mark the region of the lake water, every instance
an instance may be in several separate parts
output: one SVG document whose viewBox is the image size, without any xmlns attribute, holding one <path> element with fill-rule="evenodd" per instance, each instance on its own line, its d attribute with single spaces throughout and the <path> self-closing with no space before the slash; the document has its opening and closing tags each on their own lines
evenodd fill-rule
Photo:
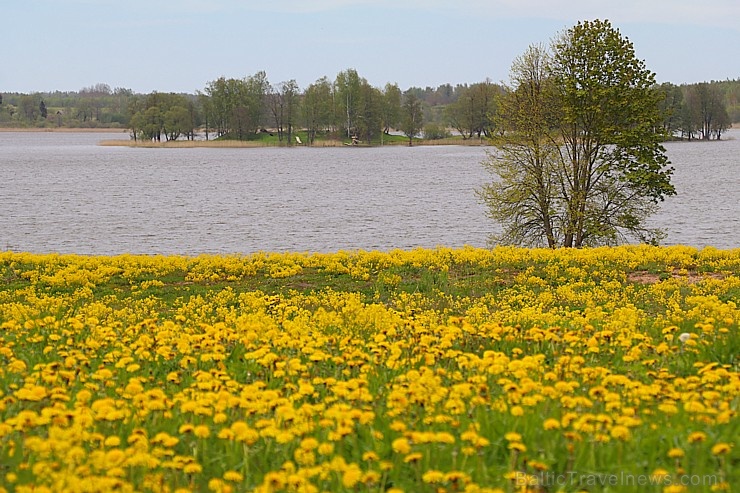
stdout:
<svg viewBox="0 0 740 493">
<path fill-rule="evenodd" d="M 0 250 L 94 254 L 142 253 L 151 254 L 248 253 L 258 251 L 337 251 L 469 245 L 483 247 L 497 226 L 487 218 L 473 191 L 490 179 L 480 164 L 486 157 L 486 148 L 457 146 L 352 148 L 142 149 L 98 146 L 100 139 L 128 139 L 128 134 L 0 132 Z M 669 232 L 665 244 L 710 245 L 720 248 L 740 248 L 740 130 L 733 130 L 723 142 L 667 143 L 668 154 L 675 168 L 674 182 L 679 194 L 668 199 L 652 222 Z"/>
</svg>

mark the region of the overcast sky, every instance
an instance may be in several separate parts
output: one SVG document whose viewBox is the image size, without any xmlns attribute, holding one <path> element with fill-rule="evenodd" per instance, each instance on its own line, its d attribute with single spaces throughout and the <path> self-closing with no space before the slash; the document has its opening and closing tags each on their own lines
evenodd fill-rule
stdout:
<svg viewBox="0 0 740 493">
<path fill-rule="evenodd" d="M 512 60 L 533 43 L 547 43 L 558 33 L 582 20 L 607 19 L 634 43 L 636 53 L 656 75 L 659 82 L 687 83 L 740 78 L 740 0 L 717 0 L 701 3 L 695 0 L 469 0 L 462 2 L 436 0 L 90 0 L 6 0 L 0 9 L 2 22 L 0 35 L 4 41 L 0 66 L 0 92 L 74 91 L 99 83 L 132 89 L 136 92 L 195 92 L 219 77 L 241 78 L 264 69 L 271 84 L 293 79 L 303 88 L 325 75 L 333 80 L 337 73 L 352 67 L 377 88 L 393 82 L 402 87 L 479 82 L 489 78 L 495 82 L 507 80 Z"/>
</svg>

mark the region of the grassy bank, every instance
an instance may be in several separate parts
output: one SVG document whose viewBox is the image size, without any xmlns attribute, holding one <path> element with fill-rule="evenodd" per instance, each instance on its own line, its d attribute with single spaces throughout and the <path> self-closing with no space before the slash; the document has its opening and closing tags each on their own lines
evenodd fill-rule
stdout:
<svg viewBox="0 0 740 493">
<path fill-rule="evenodd" d="M 738 336 L 740 285 L 740 250 L 637 246 L 578 250 L 465 249 L 195 257 L 132 256 L 94 257 L 0 252 L 0 491 L 37 491 L 462 491 L 616 491 L 718 491 L 740 482 Z"/>
</svg>

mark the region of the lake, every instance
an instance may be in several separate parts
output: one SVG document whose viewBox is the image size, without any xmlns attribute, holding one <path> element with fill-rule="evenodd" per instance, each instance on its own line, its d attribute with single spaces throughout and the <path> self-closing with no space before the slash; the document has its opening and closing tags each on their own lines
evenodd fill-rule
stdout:
<svg viewBox="0 0 740 493">
<path fill-rule="evenodd" d="M 452 146 L 355 148 L 343 147 L 146 149 L 97 145 L 100 140 L 129 138 L 126 133 L 0 132 L 0 250 L 94 254 L 144 253 L 149 254 L 251 253 L 257 251 L 287 251 L 388 250 L 396 248 L 486 246 L 488 234 L 498 231 L 473 191 L 491 178 L 479 164 L 487 157 L 485 147 Z M 709 245 L 724 249 L 740 247 L 740 130 L 732 130 L 722 142 L 673 142 L 665 145 L 676 172 L 673 181 L 679 195 L 667 199 L 650 223 L 668 231 L 664 244 Z"/>
</svg>

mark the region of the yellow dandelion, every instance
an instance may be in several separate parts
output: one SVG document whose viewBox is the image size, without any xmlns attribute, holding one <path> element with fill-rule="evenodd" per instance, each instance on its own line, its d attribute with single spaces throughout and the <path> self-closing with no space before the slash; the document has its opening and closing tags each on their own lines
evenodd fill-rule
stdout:
<svg viewBox="0 0 740 493">
<path fill-rule="evenodd" d="M 362 476 L 362 470 L 355 464 L 350 464 L 344 472 L 342 476 L 342 483 L 345 488 L 352 488 L 361 480 Z"/>
<path fill-rule="evenodd" d="M 107 447 L 116 447 L 120 445 L 121 441 L 119 437 L 115 436 L 110 436 L 105 439 L 104 444 Z"/>
<path fill-rule="evenodd" d="M 678 484 L 673 484 L 667 486 L 663 488 L 663 493 L 682 493 L 688 491 L 686 487 L 682 485 Z"/>
<path fill-rule="evenodd" d="M 186 465 L 182 469 L 185 474 L 194 474 L 201 473 L 202 471 L 202 466 L 199 464 L 195 463 L 191 463 Z"/>
<path fill-rule="evenodd" d="M 320 455 L 327 456 L 332 454 L 334 450 L 334 445 L 330 443 L 321 443 L 318 447 L 317 451 Z"/>
<path fill-rule="evenodd" d="M 650 476 L 654 482 L 658 483 L 666 481 L 670 478 L 670 474 L 667 470 L 660 468 L 654 470 Z"/>
<path fill-rule="evenodd" d="M 201 438 L 206 438 L 211 435 L 210 434 L 210 429 L 208 426 L 204 425 L 198 425 L 193 429 L 193 433 L 196 437 Z"/>
<path fill-rule="evenodd" d="M 423 474 L 422 479 L 424 483 L 432 484 L 441 483 L 445 481 L 445 475 L 443 472 L 435 470 L 429 470 Z"/>
<path fill-rule="evenodd" d="M 377 485 L 381 478 L 381 474 L 376 471 L 366 471 L 362 477 L 361 482 L 367 486 Z"/>
<path fill-rule="evenodd" d="M 223 475 L 223 479 L 227 481 L 234 482 L 238 483 L 243 481 L 244 480 L 244 476 L 240 473 L 236 471 L 230 470 L 231 471 L 226 471 Z"/>
<path fill-rule="evenodd" d="M 667 454 L 669 458 L 682 458 L 685 456 L 685 452 L 680 448 L 671 448 L 668 452 Z"/>
<path fill-rule="evenodd" d="M 230 485 L 225 484 L 222 479 L 216 478 L 212 478 L 208 483 L 208 489 L 216 493 L 231 493 L 232 489 Z"/>
<path fill-rule="evenodd" d="M 513 432 L 509 432 L 504 435 L 504 437 L 507 441 L 512 442 L 517 442 L 521 441 L 522 437 L 519 433 Z"/>
<path fill-rule="evenodd" d="M 460 451 L 464 454 L 462 455 L 470 456 L 474 455 L 476 453 L 476 449 L 472 447 L 463 447 Z"/>
<path fill-rule="evenodd" d="M 422 459 L 423 455 L 421 453 L 415 452 L 417 453 L 411 453 L 405 456 L 404 461 L 406 463 L 413 463 L 417 462 Z"/>
<path fill-rule="evenodd" d="M 551 430 L 558 429 L 560 428 L 560 424 L 559 420 L 552 418 L 546 420 L 543 424 L 543 426 L 545 430 Z"/>
<path fill-rule="evenodd" d="M 301 448 L 305 450 L 313 450 L 319 447 L 319 443 L 317 439 L 310 437 L 302 440 L 301 440 L 300 444 L 300 448 Z"/>
<path fill-rule="evenodd" d="M 691 443 L 702 442 L 706 440 L 707 436 L 704 432 L 692 432 L 688 437 L 688 442 Z"/>
<path fill-rule="evenodd" d="M 529 461 L 529 466 L 536 470 L 541 471 L 546 471 L 550 468 L 547 464 L 537 461 Z"/>
<path fill-rule="evenodd" d="M 718 443 L 712 447 L 711 452 L 714 455 L 721 455 L 726 454 L 731 450 L 732 446 L 731 444 L 725 443 L 721 442 L 723 443 Z"/>
<path fill-rule="evenodd" d="M 610 432 L 610 436 L 615 439 L 626 441 L 630 440 L 631 436 L 630 430 L 626 426 L 618 425 L 612 428 Z"/>
<path fill-rule="evenodd" d="M 730 485 L 728 482 L 720 482 L 711 486 L 710 490 L 713 491 L 729 491 L 731 490 Z"/>
<path fill-rule="evenodd" d="M 370 451 L 363 453 L 362 458 L 363 461 L 370 462 L 375 462 L 379 460 L 379 456 L 374 452 L 373 451 Z"/>
<path fill-rule="evenodd" d="M 527 448 L 523 443 L 517 442 L 510 442 L 507 449 L 519 452 L 526 452 Z"/>
<path fill-rule="evenodd" d="M 402 454 L 408 454 L 411 449 L 409 442 L 406 438 L 398 438 L 392 442 L 392 448 L 394 452 Z"/>
</svg>

